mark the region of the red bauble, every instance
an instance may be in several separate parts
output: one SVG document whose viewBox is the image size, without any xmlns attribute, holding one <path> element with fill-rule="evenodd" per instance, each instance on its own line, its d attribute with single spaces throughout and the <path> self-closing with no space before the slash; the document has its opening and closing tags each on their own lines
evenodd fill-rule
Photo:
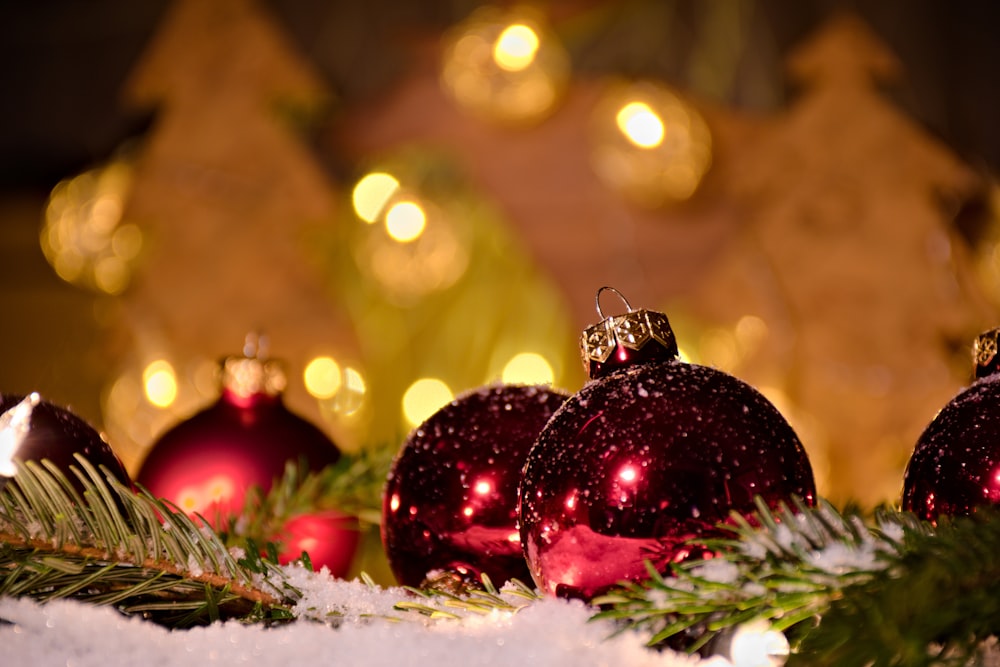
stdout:
<svg viewBox="0 0 1000 667">
<path fill-rule="evenodd" d="M 671 564 L 706 552 L 690 541 L 717 535 L 718 527 L 734 510 L 750 516 L 755 510 L 754 496 L 760 496 L 771 507 L 797 496 L 810 506 L 815 501 L 815 486 L 809 460 L 793 429 L 768 400 L 748 385 L 721 371 L 678 361 L 676 343 L 665 316 L 657 312 L 629 310 L 627 315 L 608 319 L 584 333 L 583 349 L 593 379 L 549 420 L 528 457 L 521 486 L 519 520 L 521 539 L 534 582 L 546 593 L 589 600 L 622 581 L 647 579 L 646 560 L 662 573 L 667 573 Z"/>
<path fill-rule="evenodd" d="M 1000 404 L 1000 373 L 998 369 L 997 340 L 1000 329 L 995 329 L 980 335 L 973 349 L 977 380 L 951 400 L 933 419 L 918 439 L 904 475 L 901 509 L 914 513 L 924 520 L 935 521 L 939 515 L 961 516 L 973 514 L 977 507 L 1000 504 L 1000 412 L 995 407 Z"/>
<path fill-rule="evenodd" d="M 332 510 L 320 510 L 295 516 L 285 523 L 281 540 L 285 546 L 283 553 L 279 555 L 279 562 L 284 564 L 300 557 L 303 551 L 307 553 L 312 564 L 317 568 L 324 566 L 335 576 L 344 576 L 349 572 L 360 537 L 360 530 L 357 518 Z"/>
<path fill-rule="evenodd" d="M 478 581 L 483 572 L 499 585 L 512 578 L 529 579 L 516 525 L 518 484 L 527 453 L 547 420 L 568 397 L 565 393 L 542 386 L 499 385 L 468 392 L 434 414 L 410 434 L 392 466 L 383 501 L 382 538 L 388 560 L 399 584 L 418 587 L 439 573 L 456 576 L 465 581 Z"/>
<path fill-rule="evenodd" d="M 0 478 L 13 476 L 12 460 L 33 461 L 50 460 L 81 492 L 83 488 L 69 466 L 81 468 L 73 454 L 81 454 L 96 468 L 103 466 L 122 484 L 130 486 L 131 482 L 123 465 L 111 447 L 92 426 L 69 410 L 40 399 L 37 393 L 29 396 L 0 394 L 0 430 L 7 429 L 13 438 L 5 441 L 12 446 L 13 451 L 7 451 L 3 444 L 6 439 L 0 438 Z"/>
<path fill-rule="evenodd" d="M 200 514 L 216 526 L 242 512 L 246 493 L 252 485 L 268 491 L 274 480 L 282 476 L 287 462 L 304 461 L 310 471 L 318 471 L 339 461 L 341 453 L 331 439 L 316 427 L 287 408 L 282 399 L 284 376 L 274 362 L 248 356 L 227 359 L 224 364 L 222 393 L 217 402 L 167 431 L 154 444 L 135 479 L 155 496 L 174 502 L 183 512 Z M 303 546 L 308 544 L 310 558 L 317 568 L 326 564 L 334 576 L 344 576 L 359 539 L 358 530 L 342 517 L 334 523 L 304 517 L 296 524 L 298 532 L 286 545 L 280 561 L 286 562 L 300 556 Z M 310 525 L 322 528 L 314 536 L 302 534 L 302 530 Z"/>
</svg>

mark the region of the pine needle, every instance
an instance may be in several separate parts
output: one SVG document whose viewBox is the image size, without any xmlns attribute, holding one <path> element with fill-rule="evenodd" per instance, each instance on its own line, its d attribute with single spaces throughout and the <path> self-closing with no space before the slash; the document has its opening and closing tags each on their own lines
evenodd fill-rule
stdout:
<svg viewBox="0 0 1000 667">
<path fill-rule="evenodd" d="M 650 579 L 641 583 L 627 583 L 591 602 L 602 609 L 593 618 L 617 621 L 622 629 L 634 629 L 647 633 L 649 645 L 696 651 L 710 644 L 717 636 L 740 624 L 761 620 L 786 633 L 793 642 L 811 629 L 833 601 L 843 595 L 845 589 L 857 582 L 870 580 L 873 575 L 889 566 L 890 559 L 901 548 L 899 543 L 873 535 L 857 512 L 841 514 L 826 502 L 814 509 L 797 502 L 772 511 L 761 502 L 750 520 L 736 513 L 724 527 L 732 533 L 734 538 L 703 541 L 711 550 L 711 557 L 675 564 L 669 577 L 650 570 Z"/>
<path fill-rule="evenodd" d="M 139 488 L 138 493 L 125 486 L 105 470 L 98 470 L 80 456 L 71 471 L 84 490 L 81 495 L 62 472 L 47 462 L 20 463 L 17 474 L 0 494 L 0 594 L 31 597 L 41 601 L 64 598 L 111 605 L 127 613 L 139 613 L 174 627 L 251 614 L 266 618 L 271 609 L 284 617 L 297 592 L 283 582 L 282 572 L 274 565 L 256 561 L 250 569 L 235 558 L 217 534 Z"/>
</svg>

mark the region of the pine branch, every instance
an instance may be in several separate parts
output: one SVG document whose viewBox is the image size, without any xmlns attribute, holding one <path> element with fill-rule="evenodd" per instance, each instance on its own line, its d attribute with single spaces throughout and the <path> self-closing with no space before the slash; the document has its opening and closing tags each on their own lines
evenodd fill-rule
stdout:
<svg viewBox="0 0 1000 667">
<path fill-rule="evenodd" d="M 278 619 L 290 617 L 288 608 L 300 594 L 285 582 L 281 570 L 254 551 L 230 551 L 215 532 L 141 489 L 134 493 L 105 470 L 99 471 L 80 456 L 71 470 L 83 492 L 47 461 L 18 464 L 18 473 L 0 494 L 0 594 L 26 596 L 41 600 L 72 598 L 99 604 L 110 604 L 127 613 L 137 613 L 175 627 L 225 618 Z"/>
<path fill-rule="evenodd" d="M 678 650 L 699 651 L 733 627 L 754 621 L 764 621 L 773 629 L 785 632 L 793 644 L 810 630 L 834 600 L 840 598 L 850 586 L 871 580 L 877 573 L 889 567 L 892 557 L 902 550 L 901 537 L 917 523 L 903 515 L 880 514 L 878 528 L 868 528 L 860 514 L 853 510 L 842 515 L 826 502 L 813 510 L 798 502 L 772 512 L 760 501 L 753 523 L 735 513 L 727 527 L 734 538 L 706 541 L 714 555 L 708 559 L 687 561 L 673 566 L 672 576 L 663 576 L 649 566 L 650 580 L 640 583 L 629 583 L 592 601 L 603 609 L 594 618 L 616 620 L 624 627 L 647 632 L 650 646 L 664 645 Z"/>
<path fill-rule="evenodd" d="M 865 665 L 888 666 L 967 665 L 977 655 L 983 642 L 1000 631 L 1000 514 L 990 507 L 973 516 L 941 521 L 934 531 L 908 531 L 904 548 L 884 570 L 845 589 L 841 598 L 832 601 L 817 628 L 805 637 L 792 664 L 813 665 Z"/>
<path fill-rule="evenodd" d="M 38 539 L 25 540 L 22 535 L 0 532 L 0 548 L 10 551 L 12 560 L 26 562 L 30 559 L 66 573 L 75 574 L 91 564 L 139 568 L 148 576 L 171 575 L 194 582 L 199 582 L 218 589 L 226 588 L 239 597 L 255 603 L 271 606 L 281 604 L 280 598 L 263 590 L 218 574 L 193 571 L 168 561 L 147 558 L 139 562 L 134 560 L 134 554 L 119 554 L 114 559 L 106 550 L 93 547 L 81 547 L 68 542 L 58 546 L 46 540 Z M 79 563 L 74 566 L 68 563 Z"/>
</svg>

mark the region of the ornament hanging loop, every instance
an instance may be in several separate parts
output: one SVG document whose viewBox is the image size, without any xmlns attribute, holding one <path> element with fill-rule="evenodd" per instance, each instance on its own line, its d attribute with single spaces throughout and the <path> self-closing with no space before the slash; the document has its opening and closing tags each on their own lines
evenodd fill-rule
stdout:
<svg viewBox="0 0 1000 667">
<path fill-rule="evenodd" d="M 616 288 L 609 286 L 602 286 L 597 291 L 595 298 L 595 304 L 597 313 L 602 320 L 607 318 L 606 317 L 601 307 L 600 298 L 603 291 L 607 290 L 611 291 L 619 297 L 626 307 L 627 312 L 631 313 L 633 310 L 627 298 Z"/>
<path fill-rule="evenodd" d="M 678 355 L 678 348 L 666 314 L 644 309 L 634 310 L 621 291 L 609 286 L 599 288 L 596 297 L 596 308 L 601 321 L 585 329 L 580 339 L 581 356 L 589 377 L 594 379 L 614 370 L 637 363 L 675 360 Z M 600 304 L 600 296 L 606 289 L 614 292 L 624 303 L 628 312 L 615 316 L 605 316 Z"/>
</svg>

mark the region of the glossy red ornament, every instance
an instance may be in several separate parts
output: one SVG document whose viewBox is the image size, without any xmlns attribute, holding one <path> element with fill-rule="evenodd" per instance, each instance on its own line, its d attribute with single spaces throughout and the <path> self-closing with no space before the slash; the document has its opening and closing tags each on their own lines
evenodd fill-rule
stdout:
<svg viewBox="0 0 1000 667">
<path fill-rule="evenodd" d="M 410 434 L 393 463 L 384 493 L 382 537 L 388 561 L 399 584 L 419 587 L 440 573 L 457 576 L 460 580 L 477 582 L 483 572 L 498 586 L 512 578 L 529 581 L 516 523 L 518 485 L 524 461 L 540 430 L 568 395 L 544 386 L 498 385 L 467 392 L 434 414 Z"/>
<path fill-rule="evenodd" d="M 535 583 L 546 593 L 589 600 L 622 581 L 647 579 L 646 560 L 664 574 L 672 563 L 706 552 L 690 541 L 718 534 L 718 524 L 727 520 L 732 510 L 749 515 L 755 511 L 754 496 L 760 496 L 772 507 L 797 495 L 808 505 L 815 503 L 815 485 L 808 457 L 792 428 L 768 400 L 750 386 L 719 370 L 679 361 L 673 333 L 664 314 L 628 308 L 627 315 L 609 318 L 585 331 L 581 343 L 592 379 L 551 417 L 528 456 L 520 489 L 519 526 L 525 556 Z"/>
<path fill-rule="evenodd" d="M 339 461 L 341 452 L 328 436 L 311 423 L 289 410 L 283 403 L 284 376 L 276 362 L 257 357 L 254 351 L 243 357 L 232 357 L 224 361 L 221 397 L 215 403 L 165 432 L 154 444 L 137 474 L 136 481 L 156 496 L 168 499 L 188 514 L 198 513 L 215 526 L 242 512 L 246 493 L 252 485 L 268 491 L 274 480 L 282 476 L 287 462 L 303 460 L 310 471 L 318 471 Z M 318 516 L 311 519 L 303 518 L 296 524 L 299 534 L 286 542 L 286 549 L 281 555 L 282 563 L 299 557 L 304 544 L 310 544 L 309 555 L 316 568 L 327 565 L 334 576 L 344 576 L 348 569 L 341 564 L 350 561 L 358 542 L 358 531 L 352 527 L 336 530 L 345 520 L 332 523 L 321 521 Z M 301 531 L 310 525 L 318 529 L 311 539 Z"/>
<path fill-rule="evenodd" d="M 285 564 L 299 558 L 303 551 L 307 553 L 311 562 L 316 569 L 324 566 L 335 576 L 343 577 L 349 572 L 360 538 L 360 529 L 357 518 L 334 510 L 319 510 L 294 516 L 286 522 L 279 538 L 284 546 L 284 550 L 279 556 L 279 562 Z"/>
<path fill-rule="evenodd" d="M 973 349 L 976 381 L 953 398 L 932 420 L 918 439 L 904 474 L 901 507 L 925 520 L 934 521 L 940 516 L 965 516 L 974 513 L 977 507 L 1000 504 L 1000 412 L 996 408 L 1000 403 L 1000 373 L 998 369 L 997 341 L 1000 328 L 979 335 Z"/>
<path fill-rule="evenodd" d="M 122 484 L 130 486 L 131 482 L 123 465 L 111 447 L 91 425 L 68 409 L 43 400 L 36 392 L 27 396 L 6 394 L 0 395 L 0 488 L 3 480 L 15 475 L 14 460 L 29 461 L 50 460 L 80 491 L 84 489 L 69 467 L 81 468 L 73 454 L 80 454 L 96 468 L 103 466 Z"/>
</svg>

